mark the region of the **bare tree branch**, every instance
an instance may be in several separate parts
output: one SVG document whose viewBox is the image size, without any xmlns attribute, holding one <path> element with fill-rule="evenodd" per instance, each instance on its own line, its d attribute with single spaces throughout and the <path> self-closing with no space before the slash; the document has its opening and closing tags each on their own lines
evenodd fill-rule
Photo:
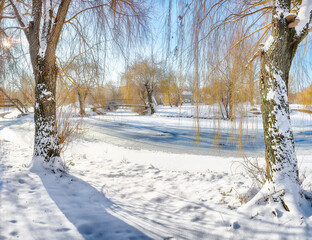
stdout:
<svg viewBox="0 0 312 240">
<path fill-rule="evenodd" d="M 24 32 L 28 40 L 29 40 L 29 33 L 27 29 L 28 29 L 28 27 L 26 23 L 23 19 L 22 15 L 17 7 L 15 0 L 9 0 L 11 4 L 11 5 L 13 8 L 16 18 Z"/>
</svg>

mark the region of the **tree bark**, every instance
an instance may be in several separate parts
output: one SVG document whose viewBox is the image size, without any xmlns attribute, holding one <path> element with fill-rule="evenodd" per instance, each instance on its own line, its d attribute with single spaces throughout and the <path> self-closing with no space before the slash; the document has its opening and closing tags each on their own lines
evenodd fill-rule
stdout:
<svg viewBox="0 0 312 240">
<path fill-rule="evenodd" d="M 150 109 L 152 115 L 153 114 L 155 113 L 155 111 L 152 98 L 153 92 L 153 87 L 149 86 L 149 84 L 147 83 L 145 83 L 146 93 L 147 91 L 148 105 Z"/>
<path fill-rule="evenodd" d="M 35 136 L 34 157 L 38 157 L 41 159 L 38 161 L 50 162 L 48 161 L 54 162 L 60 155 L 60 151 L 58 137 L 56 129 L 56 103 L 55 99 L 56 91 L 56 85 L 57 69 L 55 63 L 51 67 L 47 67 L 46 60 L 44 59 L 39 59 L 36 68 L 38 67 L 38 71 L 34 71 L 35 75 L 36 84 L 35 95 L 36 100 L 35 109 Z"/>
<path fill-rule="evenodd" d="M 296 35 L 295 29 L 289 29 L 288 24 L 285 18 L 279 15 L 275 8 L 273 14 L 273 26 L 272 33 L 261 54 L 260 85 L 261 109 L 262 113 L 264 134 L 267 179 L 270 183 L 281 185 L 282 188 L 286 186 L 292 188 L 288 184 L 293 184 L 297 190 L 299 187 L 298 165 L 295 150 L 294 139 L 291 126 L 288 96 L 288 84 L 290 67 L 300 40 Z M 283 8 L 289 9 L 290 6 L 280 1 Z"/>
<path fill-rule="evenodd" d="M 87 96 L 86 92 L 84 90 L 78 89 L 78 95 L 79 105 L 81 117 L 82 116 L 86 115 L 85 114 L 85 100 Z"/>
</svg>

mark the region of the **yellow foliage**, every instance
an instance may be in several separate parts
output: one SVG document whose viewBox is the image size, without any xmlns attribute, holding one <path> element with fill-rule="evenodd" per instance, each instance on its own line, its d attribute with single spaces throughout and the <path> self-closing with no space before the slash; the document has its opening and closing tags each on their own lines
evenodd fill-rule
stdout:
<svg viewBox="0 0 312 240">
<path fill-rule="evenodd" d="M 312 103 L 312 86 L 311 84 L 308 88 L 300 92 L 295 94 L 294 101 L 296 103 L 297 103 L 305 105 L 311 105 Z"/>
<path fill-rule="evenodd" d="M 177 76 L 176 76 L 172 73 L 167 76 L 165 76 L 161 79 L 159 81 L 159 92 L 161 95 L 162 102 L 164 105 L 168 105 L 172 106 L 173 105 L 177 106 L 181 104 L 182 98 L 183 86 L 178 86 L 183 84 L 179 84 Z"/>
</svg>

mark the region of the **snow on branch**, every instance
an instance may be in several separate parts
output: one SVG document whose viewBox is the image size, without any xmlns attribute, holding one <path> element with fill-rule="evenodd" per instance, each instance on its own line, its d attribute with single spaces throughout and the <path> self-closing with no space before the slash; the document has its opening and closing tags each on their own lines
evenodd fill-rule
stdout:
<svg viewBox="0 0 312 240">
<path fill-rule="evenodd" d="M 44 57 L 46 51 L 47 45 L 48 40 L 51 28 L 52 20 L 52 1 L 50 0 L 44 0 L 43 3 L 43 26 L 42 31 L 40 44 L 39 55 L 42 57 Z"/>
<path fill-rule="evenodd" d="M 312 22 L 312 1 L 310 0 L 302 0 L 302 4 L 300 5 L 300 9 L 298 14 L 298 18 L 300 21 L 298 25 L 296 27 L 296 31 L 299 36 L 307 29 L 311 29 L 312 27 L 311 20 Z"/>
</svg>

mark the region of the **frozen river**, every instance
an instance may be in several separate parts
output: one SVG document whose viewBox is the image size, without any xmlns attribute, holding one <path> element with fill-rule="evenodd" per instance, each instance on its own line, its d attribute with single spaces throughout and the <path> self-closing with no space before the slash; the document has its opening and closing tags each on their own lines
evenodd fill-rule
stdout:
<svg viewBox="0 0 312 240">
<path fill-rule="evenodd" d="M 135 149 L 139 149 L 177 153 L 183 153 L 204 155 L 241 156 L 243 155 L 257 157 L 264 157 L 264 151 L 263 132 L 261 124 L 261 118 L 257 117 L 256 121 L 249 119 L 247 123 L 242 127 L 236 126 L 236 130 L 228 121 L 222 121 L 219 129 L 215 120 L 205 119 L 200 120 L 200 140 L 198 143 L 197 129 L 194 125 L 194 120 L 190 118 L 176 118 L 149 116 L 140 116 L 125 112 L 121 112 L 102 116 L 98 116 L 92 117 L 87 121 L 86 126 L 89 130 L 87 136 L 89 138 L 94 138 L 115 145 Z M 312 123 L 311 119 L 307 119 L 303 120 L 294 113 L 294 131 L 296 148 L 298 153 L 302 154 L 306 154 L 312 150 Z"/>
</svg>

